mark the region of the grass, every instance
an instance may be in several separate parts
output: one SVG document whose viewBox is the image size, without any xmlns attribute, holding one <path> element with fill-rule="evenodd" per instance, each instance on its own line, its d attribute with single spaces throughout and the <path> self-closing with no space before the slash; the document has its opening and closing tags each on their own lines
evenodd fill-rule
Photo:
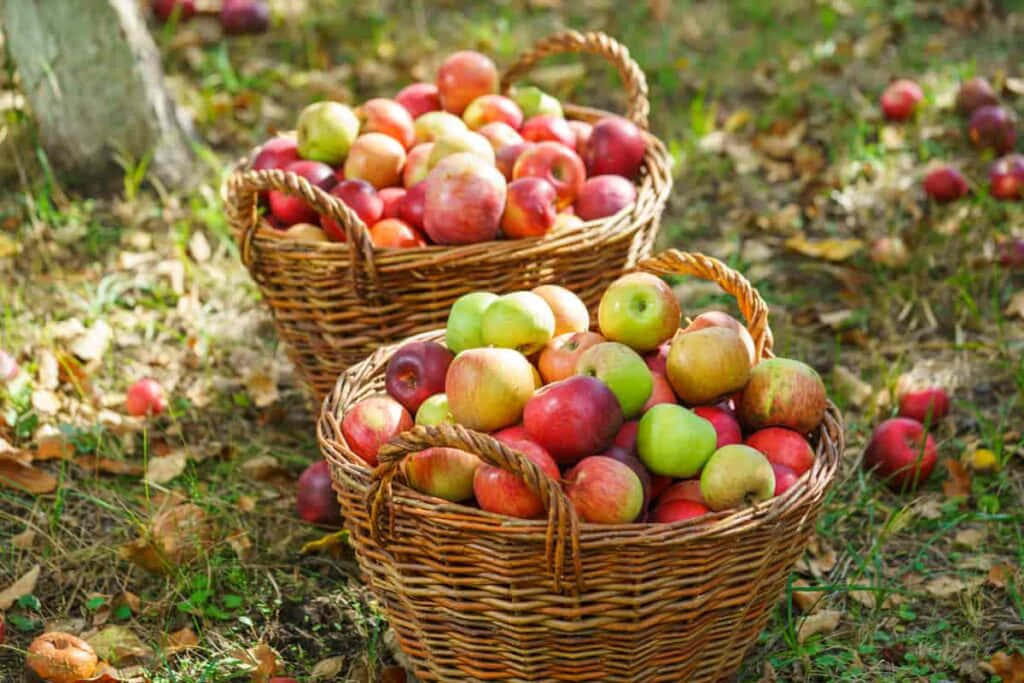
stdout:
<svg viewBox="0 0 1024 683">
<path fill-rule="evenodd" d="M 361 583 L 348 550 L 302 554 L 299 548 L 327 532 L 298 522 L 293 513 L 294 477 L 318 455 L 309 420 L 314 411 L 276 342 L 272 324 L 238 258 L 216 192 L 230 160 L 291 122 L 302 103 L 327 96 L 363 100 L 429 75 L 441 56 L 457 47 L 479 47 L 507 64 L 534 39 L 562 26 L 610 31 L 630 47 L 651 82 L 652 126 L 677 158 L 676 181 L 660 244 L 713 253 L 747 274 L 770 303 L 777 353 L 806 359 L 821 370 L 846 419 L 849 447 L 803 568 L 743 665 L 740 681 L 994 680 L 984 665 L 997 651 L 1024 651 L 1024 474 L 1022 321 L 1005 308 L 1024 280 L 991 262 L 995 244 L 1022 229 L 1022 205 L 995 201 L 985 193 L 987 159 L 968 149 L 960 119 L 945 104 L 958 78 L 980 73 L 1021 77 L 1020 6 L 993 2 L 991 12 L 913 1 L 666 3 L 667 17 L 652 17 L 654 3 L 561 2 L 372 2 L 350 7 L 314 0 L 281 4 L 275 29 L 265 37 L 207 41 L 190 25 L 155 31 L 175 94 L 193 113 L 202 137 L 197 187 L 185 193 L 164 193 L 146 180 L 147 160 L 122 159 L 127 179 L 116 198 L 67 196 L 38 149 L 39 168 L 0 197 L 0 231 L 22 245 L 18 257 L 1 258 L 0 347 L 14 352 L 33 377 L 45 362 L 40 351 L 66 349 L 60 324 L 106 320 L 115 331 L 113 351 L 81 368 L 65 367 L 57 415 L 38 410 L 27 387 L 3 395 L 0 436 L 24 448 L 42 424 L 61 428 L 77 452 L 141 466 L 165 453 L 188 452 L 185 470 L 169 483 L 146 485 L 141 476 L 100 474 L 59 460 L 40 465 L 61 481 L 57 493 L 35 497 L 0 488 L 0 590 L 38 563 L 41 577 L 33 593 L 7 611 L 8 639 L 0 648 L 0 679 L 18 679 L 28 642 L 48 623 L 79 632 L 118 623 L 132 629 L 154 652 L 143 659 L 153 682 L 246 680 L 245 650 L 263 642 L 277 650 L 286 671 L 306 681 L 319 661 L 338 656 L 339 680 L 364 680 L 394 659 L 383 619 Z M 891 493 L 862 471 L 859 456 L 874 424 L 893 412 L 891 397 L 902 374 L 913 373 L 954 387 L 954 415 L 934 430 L 943 462 L 984 447 L 996 454 L 998 471 L 972 471 L 956 496 L 944 465 L 917 494 Z M 121 554 L 162 506 L 180 498 L 200 507 L 213 530 L 199 558 L 154 575 Z M 784 247 L 796 229 L 813 239 L 902 237 L 912 257 L 901 269 L 875 265 L 863 250 L 841 263 L 802 256 Z M 172 391 L 170 413 L 138 430 L 105 417 L 132 378 L 153 373 Z M 615 72 L 588 58 L 583 76 L 545 84 L 561 97 L 618 111 L 623 106 Z M 910 75 L 924 84 L 928 104 L 915 122 L 891 127 L 880 121 L 874 102 L 888 79 Z M 916 182 L 927 162 L 941 158 L 958 162 L 973 184 L 970 198 L 946 207 L 925 202 Z M 812 612 L 838 611 L 836 628 L 801 639 L 806 612 L 793 604 L 792 594 L 819 595 Z M 246 378 L 256 368 L 276 378 L 278 400 L 259 408 Z M 728 301 L 681 282 L 687 312 Z M 199 635 L 197 647 L 172 655 L 164 635 L 187 628 Z M 758 151 L 799 126 L 806 132 L 777 158 Z M 196 232 L 212 247 L 209 260 L 192 259 L 188 244 Z M 1005 100 L 1022 113 L 1024 98 L 1009 91 Z M 708 140 L 723 133 L 728 143 L 720 152 Z M 835 366 L 844 368 L 868 388 L 854 386 Z"/>
</svg>

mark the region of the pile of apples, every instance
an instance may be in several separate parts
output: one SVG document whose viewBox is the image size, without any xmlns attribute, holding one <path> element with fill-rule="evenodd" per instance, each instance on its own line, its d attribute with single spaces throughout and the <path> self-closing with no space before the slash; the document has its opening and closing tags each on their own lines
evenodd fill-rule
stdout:
<svg viewBox="0 0 1024 683">
<path fill-rule="evenodd" d="M 152 0 L 152 7 L 155 15 L 162 21 L 166 22 L 174 18 L 179 22 L 184 22 L 199 14 L 216 15 L 225 33 L 230 34 L 250 34 L 266 32 L 270 24 L 270 11 L 266 0 L 223 0 L 219 3 L 199 0 Z"/>
<path fill-rule="evenodd" d="M 820 425 L 826 408 L 825 388 L 817 372 L 802 362 L 781 358 L 757 361 L 753 339 L 742 323 L 722 312 L 701 313 L 680 330 L 681 306 L 666 282 L 651 274 L 632 272 L 611 283 L 599 301 L 596 332 L 584 303 L 569 290 L 552 284 L 500 296 L 487 292 L 469 293 L 452 304 L 444 342 L 410 342 L 398 348 L 386 367 L 385 394 L 369 397 L 352 406 L 342 419 L 342 434 L 350 450 L 374 467 L 382 444 L 416 424 L 456 423 L 484 433 L 524 455 L 561 486 L 582 520 L 596 523 L 673 522 L 763 501 L 783 493 L 813 466 L 815 454 L 806 436 Z M 485 511 L 521 518 L 537 518 L 545 514 L 540 500 L 517 475 L 482 462 L 477 455 L 453 448 L 435 447 L 408 456 L 402 466 L 406 482 L 420 492 L 452 501 L 476 504 Z"/>
<path fill-rule="evenodd" d="M 394 99 L 374 98 L 353 109 L 333 100 L 308 105 L 297 118 L 297 137 L 279 136 L 266 142 L 253 160 L 252 169 L 281 169 L 297 174 L 343 201 L 368 226 L 374 246 L 394 248 L 467 244 L 499 239 L 531 237 L 614 214 L 635 202 L 637 192 L 633 180 L 639 174 L 646 149 L 645 135 L 629 120 L 611 115 L 593 124 L 565 119 L 560 101 L 535 87 L 517 88 L 508 97 L 498 94 L 499 74 L 494 62 L 478 52 L 462 51 L 450 55 L 440 67 L 435 83 L 415 83 L 401 90 Z M 347 241 L 346 233 L 330 216 L 321 216 L 301 198 L 272 190 L 267 198 L 270 222 L 287 237 L 308 241 Z"/>
</svg>

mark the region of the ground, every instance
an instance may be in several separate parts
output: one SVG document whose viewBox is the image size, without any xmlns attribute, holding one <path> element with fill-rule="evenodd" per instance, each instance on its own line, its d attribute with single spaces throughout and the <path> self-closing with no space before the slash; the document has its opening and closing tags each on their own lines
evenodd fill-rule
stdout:
<svg viewBox="0 0 1024 683">
<path fill-rule="evenodd" d="M 108 640 L 104 654 L 159 681 L 246 681 L 276 659 L 282 671 L 309 681 L 313 671 L 343 680 L 369 680 L 395 662 L 385 626 L 344 548 L 300 551 L 329 531 L 298 522 L 294 514 L 295 477 L 319 455 L 311 429 L 315 409 L 288 363 L 226 225 L 217 193 L 231 161 L 278 129 L 288 129 L 301 105 L 320 96 L 358 102 L 431 75 L 441 56 L 461 46 L 481 49 L 506 65 L 533 40 L 564 26 L 608 31 L 628 45 L 651 83 L 652 130 L 668 144 L 675 161 L 675 188 L 663 222 L 660 246 L 707 252 L 744 271 L 769 302 L 777 353 L 804 359 L 820 369 L 845 417 L 848 447 L 810 548 L 768 627 L 746 657 L 740 681 L 1024 680 L 1024 601 L 1023 272 L 998 264 L 999 244 L 1024 234 L 1024 205 L 988 197 L 986 169 L 992 157 L 971 148 L 952 102 L 958 80 L 981 73 L 996 82 L 1006 103 L 1024 115 L 1024 9 L 1010 1 L 935 2 L 856 0 L 709 3 L 512 0 L 501 2 L 276 2 L 275 26 L 265 37 L 221 39 L 210 23 L 154 28 L 173 92 L 196 120 L 199 158 L 194 189 L 174 193 L 146 182 L 144 164 L 125 159 L 127 181 L 115 197 L 84 198 L 62 188 L 31 143 L 18 148 L 16 180 L 0 195 L 0 347 L 15 356 L 27 374 L 1 393 L 4 472 L 54 492 L 36 495 L 0 487 L 0 591 L 39 567 L 35 584 L 6 611 L 7 636 L 0 648 L 0 679 L 20 681 L 26 645 L 47 625 Z M 863 472 L 859 461 L 872 427 L 893 412 L 892 395 L 907 378 L 948 386 L 954 396 L 952 416 L 934 429 L 941 465 L 920 492 L 894 494 Z M 616 75 L 597 61 L 568 59 L 535 75 L 541 85 L 570 100 L 620 110 Z M 207 538 L 197 559 L 187 543 L 167 572 L 147 572 L 147 542 L 173 543 L 166 530 L 146 531 L 154 514 L 173 508 Z M 927 95 L 915 122 L 887 125 L 877 109 L 878 93 L 894 77 L 914 77 Z M 121 409 L 126 386 L 143 374 L 158 377 L 171 395 L 168 414 L 150 421 L 128 419 Z M 933 160 L 957 162 L 970 180 L 971 196 L 946 206 L 925 199 L 919 179 Z M 890 268 L 869 259 L 869 245 L 882 236 L 901 237 L 910 254 L 907 264 Z M 688 314 L 727 301 L 709 288 L 684 281 L 676 287 Z M 16 96 L 3 99 L 5 126 L 32 120 Z M 994 453 L 995 467 L 978 468 L 970 455 L 980 448 Z M 15 83 L 8 63 L 3 88 Z"/>
</svg>

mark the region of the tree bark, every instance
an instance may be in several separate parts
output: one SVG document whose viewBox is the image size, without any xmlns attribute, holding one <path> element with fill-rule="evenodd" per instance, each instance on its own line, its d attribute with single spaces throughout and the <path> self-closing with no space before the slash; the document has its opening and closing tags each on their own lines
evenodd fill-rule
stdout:
<svg viewBox="0 0 1024 683">
<path fill-rule="evenodd" d="M 149 157 L 149 169 L 164 185 L 178 187 L 189 183 L 193 159 L 189 141 L 189 125 L 165 90 L 159 54 L 142 17 L 137 0 L 0 0 L 0 19 L 23 91 L 38 127 L 40 140 L 50 161 L 69 185 L 90 189 L 112 189 L 124 173 L 118 161 L 138 165 Z"/>
</svg>

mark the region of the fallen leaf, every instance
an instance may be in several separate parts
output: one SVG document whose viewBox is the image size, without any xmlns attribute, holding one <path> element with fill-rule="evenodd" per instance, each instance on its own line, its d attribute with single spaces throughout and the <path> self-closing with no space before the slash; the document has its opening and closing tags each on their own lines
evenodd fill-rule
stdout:
<svg viewBox="0 0 1024 683">
<path fill-rule="evenodd" d="M 1009 77 L 1004 80 L 1004 87 L 1009 91 L 1019 95 L 1024 95 L 1024 78 Z"/>
<path fill-rule="evenodd" d="M 854 372 L 842 365 L 835 365 L 832 374 L 833 385 L 841 395 L 847 399 L 853 406 L 863 406 L 873 393 L 871 385 L 865 382 Z"/>
<path fill-rule="evenodd" d="M 36 532 L 30 528 L 26 528 L 25 530 L 11 537 L 11 541 L 12 545 L 20 549 L 26 550 L 32 547 L 34 543 L 36 535 Z"/>
<path fill-rule="evenodd" d="M 110 474 L 127 475 L 137 476 L 143 473 L 143 468 L 137 464 L 89 454 L 77 456 L 72 462 L 76 465 L 85 469 L 90 469 L 96 472 L 102 472 Z"/>
<path fill-rule="evenodd" d="M 782 134 L 778 135 L 766 134 L 758 135 L 754 142 L 756 148 L 763 153 L 777 159 L 788 159 L 801 142 L 806 131 L 807 125 L 806 121 L 801 121 Z"/>
<path fill-rule="evenodd" d="M 959 531 L 954 538 L 954 545 L 960 546 L 969 549 L 976 550 L 983 540 L 986 538 L 987 534 L 982 530 L 974 528 L 970 528 Z"/>
<path fill-rule="evenodd" d="M 349 547 L 349 539 L 347 530 L 341 530 L 326 535 L 316 540 L 308 542 L 301 547 L 300 554 L 309 554 L 321 552 L 328 552 L 335 556 Z"/>
<path fill-rule="evenodd" d="M 188 250 L 193 259 L 198 263 L 202 263 L 208 260 L 211 255 L 211 247 L 203 232 L 197 231 L 190 236 L 188 244 Z"/>
<path fill-rule="evenodd" d="M 271 479 L 284 473 L 286 471 L 281 466 L 277 458 L 269 455 L 259 455 L 250 458 L 241 464 L 241 468 L 245 475 L 251 479 L 257 481 L 265 481 Z"/>
<path fill-rule="evenodd" d="M 792 585 L 794 589 L 792 592 L 792 599 L 799 609 L 806 613 L 810 612 L 818 602 L 824 595 L 824 592 L 819 590 L 794 590 L 798 588 L 807 589 L 811 586 L 806 580 L 797 578 L 793 581 Z"/>
<path fill-rule="evenodd" d="M 3 457 L 0 457 L 0 485 L 24 491 L 31 494 L 41 494 L 50 493 L 56 490 L 58 482 L 54 476 L 47 472 L 16 460 Z"/>
<path fill-rule="evenodd" d="M 121 555 L 151 572 L 165 572 L 172 568 L 187 564 L 205 552 L 212 545 L 214 534 L 213 528 L 203 509 L 193 504 L 185 503 L 166 509 L 154 516 L 143 536 L 121 548 Z"/>
<path fill-rule="evenodd" d="M 802 234 L 792 236 L 784 242 L 785 246 L 804 255 L 814 258 L 821 258 L 826 260 L 838 262 L 848 259 L 864 247 L 863 241 L 856 239 L 837 239 L 809 240 Z"/>
<path fill-rule="evenodd" d="M 969 468 L 977 472 L 989 472 L 998 471 L 1000 467 L 999 461 L 995 454 L 989 449 L 975 449 L 965 453 L 962 460 Z"/>
<path fill-rule="evenodd" d="M 724 122 L 723 129 L 727 132 L 732 133 L 744 127 L 753 117 L 751 110 L 744 108 L 740 108 L 731 113 Z"/>
<path fill-rule="evenodd" d="M 185 268 L 183 263 L 176 259 L 167 259 L 156 264 L 155 269 L 156 274 L 167 276 L 173 292 L 180 297 L 184 293 L 184 288 Z"/>
<path fill-rule="evenodd" d="M 251 553 L 252 544 L 251 540 L 246 532 L 242 530 L 230 536 L 226 540 L 235 553 L 239 560 L 246 561 Z"/>
<path fill-rule="evenodd" d="M 894 150 L 902 148 L 905 143 L 905 133 L 902 127 L 890 125 L 882 126 L 880 136 L 880 140 L 886 149 Z"/>
<path fill-rule="evenodd" d="M 776 211 L 766 214 L 758 216 L 756 220 L 757 226 L 762 229 L 786 235 L 799 234 L 802 214 L 800 206 L 796 204 L 789 204 Z"/>
<path fill-rule="evenodd" d="M 1010 655 L 1000 650 L 992 656 L 988 663 L 991 668 L 993 673 L 1001 678 L 1004 683 L 1024 683 L 1024 654 L 1016 653 Z"/>
<path fill-rule="evenodd" d="M 405 669 L 398 666 L 382 667 L 375 679 L 376 683 L 407 683 L 408 677 Z"/>
<path fill-rule="evenodd" d="M 101 319 L 96 321 L 86 332 L 75 340 L 69 347 L 72 353 L 81 360 L 87 362 L 93 361 L 102 357 L 108 348 L 114 332 L 107 323 Z"/>
<path fill-rule="evenodd" d="M 242 663 L 249 671 L 252 683 L 266 683 L 272 675 L 278 671 L 280 667 L 279 658 L 276 652 L 263 642 L 246 650 L 238 650 L 231 654 Z"/>
<path fill-rule="evenodd" d="M 195 632 L 189 627 L 185 627 L 167 635 L 162 648 L 163 652 L 170 655 L 196 648 L 199 643 L 199 639 Z"/>
<path fill-rule="evenodd" d="M 43 349 L 38 353 L 37 360 L 37 387 L 43 389 L 56 389 L 59 385 L 59 365 L 55 354 L 50 349 Z"/>
<path fill-rule="evenodd" d="M 871 590 L 853 590 L 848 592 L 852 599 L 864 606 L 873 609 L 879 606 L 886 609 L 894 607 L 905 601 L 903 597 L 894 593 L 888 593 L 879 605 L 879 592 Z"/>
<path fill-rule="evenodd" d="M 39 460 L 66 459 L 72 457 L 74 453 L 74 447 L 59 430 L 51 425 L 46 425 L 37 431 L 34 437 L 37 445 L 34 459 Z"/>
<path fill-rule="evenodd" d="M 237 508 L 243 512 L 251 512 L 255 510 L 256 506 L 256 501 L 252 496 L 242 495 L 237 499 Z"/>
<path fill-rule="evenodd" d="M 40 573 L 41 569 L 40 565 L 36 565 L 8 587 L 0 592 L 0 611 L 8 609 L 12 606 L 17 599 L 23 596 L 31 594 L 35 589 Z"/>
<path fill-rule="evenodd" d="M 1002 588 L 1006 586 L 1007 580 L 1015 574 L 1015 567 L 1010 564 L 1000 564 L 994 566 L 990 569 L 986 578 L 985 582 L 993 587 Z"/>
<path fill-rule="evenodd" d="M 151 484 L 162 484 L 170 481 L 184 472 L 187 462 L 187 456 L 183 449 L 162 457 L 155 457 L 150 459 L 145 474 L 144 481 Z"/>
<path fill-rule="evenodd" d="M 139 614 L 141 609 L 141 599 L 135 594 L 129 591 L 123 591 L 112 600 L 112 606 L 115 610 L 123 606 L 127 606 L 133 614 Z"/>
<path fill-rule="evenodd" d="M 4 233 L 0 233 L 0 259 L 7 259 L 20 253 L 22 246 L 20 242 L 10 237 Z"/>
<path fill-rule="evenodd" d="M 263 408 L 271 405 L 277 401 L 279 396 L 277 388 L 277 381 L 274 373 L 262 370 L 257 370 L 250 374 L 246 380 L 246 388 L 253 401 L 254 405 L 259 408 Z"/>
<path fill-rule="evenodd" d="M 933 597 L 941 599 L 947 599 L 967 590 L 971 587 L 971 584 L 958 578 L 950 576 L 940 576 L 926 582 L 923 587 L 924 591 Z"/>
<path fill-rule="evenodd" d="M 37 389 L 32 392 L 31 401 L 34 409 L 39 413 L 46 415 L 52 415 L 58 413 L 60 406 L 60 400 L 56 393 L 47 389 Z"/>
<path fill-rule="evenodd" d="M 335 656 L 320 661 L 315 665 L 310 673 L 310 677 L 312 681 L 329 680 L 335 680 L 338 676 L 344 666 L 346 657 L 340 656 Z"/>
<path fill-rule="evenodd" d="M 803 643 L 812 636 L 818 634 L 826 634 L 830 633 L 836 629 L 840 620 L 841 612 L 837 610 L 821 610 L 806 616 L 802 621 L 798 629 L 798 642 Z"/>
<path fill-rule="evenodd" d="M 913 506 L 913 511 L 922 518 L 931 520 L 940 519 L 943 515 L 942 509 L 943 505 L 942 501 L 936 497 L 927 497 L 919 500 Z"/>
<path fill-rule="evenodd" d="M 86 639 L 96 652 L 98 656 L 115 666 L 132 661 L 138 662 L 147 661 L 155 657 L 152 649 L 142 641 L 136 633 L 127 627 L 118 625 L 108 625 L 96 634 Z"/>
<path fill-rule="evenodd" d="M 810 573 L 819 579 L 832 570 L 838 561 L 838 555 L 833 549 L 822 542 L 819 537 L 815 536 L 811 540 L 805 552 L 797 566 L 799 570 Z"/>
<path fill-rule="evenodd" d="M 1024 290 L 1021 290 L 1012 296 L 1004 311 L 1008 315 L 1024 318 Z"/>
<path fill-rule="evenodd" d="M 971 492 L 971 478 L 965 467 L 958 461 L 951 459 L 946 459 L 945 463 L 950 476 L 942 485 L 943 491 L 946 496 L 950 498 L 961 496 L 969 496 Z"/>
</svg>

